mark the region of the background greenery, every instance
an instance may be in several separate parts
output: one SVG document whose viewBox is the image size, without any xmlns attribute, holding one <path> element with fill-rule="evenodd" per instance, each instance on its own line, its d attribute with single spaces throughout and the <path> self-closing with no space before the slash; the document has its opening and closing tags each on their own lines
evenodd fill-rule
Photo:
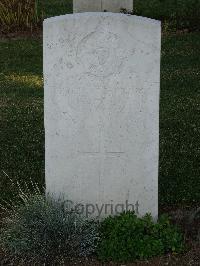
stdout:
<svg viewBox="0 0 200 266">
<path fill-rule="evenodd" d="M 138 15 L 144 16 L 160 20 L 162 21 L 163 30 L 168 31 L 174 31 L 178 30 L 187 29 L 191 31 L 200 29 L 200 0 L 134 0 L 134 13 Z"/>
<path fill-rule="evenodd" d="M 1 0 L 0 5 L 0 30 L 4 33 L 27 30 L 33 30 L 38 27 L 41 28 L 43 18 L 64 14 L 72 12 L 73 0 Z M 192 31 L 200 29 L 200 0 L 138 0 L 134 0 L 134 14 L 148 17 L 160 20 L 162 21 L 162 26 L 164 31 L 169 31 L 186 30 Z"/>
<path fill-rule="evenodd" d="M 187 29 L 191 31 L 200 29 L 200 0 L 134 0 L 134 14 L 160 20 L 162 21 L 163 30 L 168 31 L 173 31 L 178 30 Z M 51 0 L 49 1 L 39 1 L 39 3 L 43 4 L 44 16 L 46 17 L 53 16 L 61 14 L 70 13 L 72 12 L 72 0 Z"/>
<path fill-rule="evenodd" d="M 8 33 L 13 32 L 27 30 L 34 30 L 37 26 L 41 25 L 41 23 L 42 13 L 39 13 L 38 0 L 1 0 L 0 3 L 0 31 L 4 33 Z"/>
</svg>

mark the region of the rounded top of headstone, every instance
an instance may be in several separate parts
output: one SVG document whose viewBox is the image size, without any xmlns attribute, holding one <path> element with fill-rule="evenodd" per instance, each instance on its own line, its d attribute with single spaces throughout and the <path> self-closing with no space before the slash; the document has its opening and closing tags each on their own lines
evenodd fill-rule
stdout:
<svg viewBox="0 0 200 266">
<path fill-rule="evenodd" d="M 115 19 L 117 19 L 122 18 L 120 19 L 126 18 L 138 23 L 156 25 L 160 26 L 161 22 L 158 20 L 153 19 L 145 17 L 127 14 L 121 13 L 103 12 L 86 12 L 84 13 L 79 13 L 62 15 L 48 18 L 44 20 L 44 23 L 54 23 L 58 22 L 71 20 L 85 18 L 104 18 L 109 17 Z"/>
</svg>

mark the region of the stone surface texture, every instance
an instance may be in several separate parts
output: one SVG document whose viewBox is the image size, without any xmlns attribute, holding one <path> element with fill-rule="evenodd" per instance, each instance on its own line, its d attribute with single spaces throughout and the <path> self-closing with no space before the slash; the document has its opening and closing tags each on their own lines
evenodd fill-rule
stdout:
<svg viewBox="0 0 200 266">
<path fill-rule="evenodd" d="M 73 13 L 90 12 L 101 12 L 102 10 L 102 0 L 84 0 L 86 1 L 80 0 L 74 0 L 73 3 Z"/>
<path fill-rule="evenodd" d="M 159 146 L 159 102 L 160 68 L 161 31 L 160 22 L 150 19 L 122 14 L 106 13 L 82 13 L 80 14 L 72 14 L 46 19 L 44 23 L 44 44 L 45 136 L 45 170 L 47 191 L 58 196 L 63 195 L 75 203 L 90 204 L 100 207 L 110 203 L 114 205 L 123 204 L 127 201 L 130 205 L 138 202 L 139 216 L 143 215 L 150 211 L 155 219 L 158 213 L 158 168 Z M 102 210 L 101 217 L 106 216 L 114 211 L 107 209 L 107 213 Z M 113 213 L 118 213 L 116 208 Z"/>
<path fill-rule="evenodd" d="M 109 12 L 118 13 L 122 10 L 120 9 L 125 9 L 130 12 L 133 11 L 133 0 L 74 0 L 73 3 L 73 13 L 90 12 L 101 12 L 105 11 Z"/>
</svg>

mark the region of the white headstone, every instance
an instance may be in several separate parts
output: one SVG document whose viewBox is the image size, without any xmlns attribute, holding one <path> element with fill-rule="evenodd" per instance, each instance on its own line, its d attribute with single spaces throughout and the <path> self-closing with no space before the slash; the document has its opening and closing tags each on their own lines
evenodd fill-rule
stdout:
<svg viewBox="0 0 200 266">
<path fill-rule="evenodd" d="M 133 0 L 74 0 L 73 3 L 73 13 L 90 12 L 101 12 L 105 11 L 109 12 L 118 13 L 123 9 L 127 10 L 129 12 L 133 11 Z"/>
<path fill-rule="evenodd" d="M 90 12 L 101 12 L 102 10 L 102 0 L 73 0 L 73 13 Z"/>
<path fill-rule="evenodd" d="M 77 205 L 94 216 L 102 217 L 122 211 L 128 204 L 132 204 L 140 216 L 150 211 L 155 219 L 158 213 L 158 164 L 159 142 L 159 100 L 161 31 L 160 22 L 150 19 L 122 14 L 106 13 L 82 13 L 80 14 L 72 14 L 46 19 L 44 23 L 44 71 L 45 93 L 45 109 L 46 185 L 47 191 L 58 196 L 63 195 Z"/>
</svg>

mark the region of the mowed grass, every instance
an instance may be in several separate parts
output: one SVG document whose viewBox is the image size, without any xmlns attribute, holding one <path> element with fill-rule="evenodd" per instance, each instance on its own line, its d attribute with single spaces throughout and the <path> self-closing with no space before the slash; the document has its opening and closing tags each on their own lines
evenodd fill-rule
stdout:
<svg viewBox="0 0 200 266">
<path fill-rule="evenodd" d="M 63 15 L 68 13 L 72 13 L 73 5 L 73 1 L 71 0 L 39 0 L 39 8 L 41 8 L 44 12 L 44 17 L 49 17 Z"/>
<path fill-rule="evenodd" d="M 163 37 L 162 44 L 161 85 L 160 124 L 160 163 L 159 186 L 159 198 L 160 206 L 166 206 L 196 203 L 200 201 L 200 85 L 200 56 L 199 51 L 200 35 L 197 33 L 168 36 Z M 1 170 L 0 183 L 1 199 L 13 199 L 17 190 L 16 186 L 12 186 L 9 178 L 15 181 L 18 180 L 25 186 L 25 182 L 30 186 L 30 180 L 38 182 L 41 187 L 44 185 L 44 137 L 43 114 L 43 93 L 42 70 L 42 42 L 39 40 L 17 40 L 13 41 L 6 41 L 0 42 L 0 131 L 0 146 Z"/>
<path fill-rule="evenodd" d="M 160 204 L 195 204 L 200 202 L 200 55 L 199 51 L 200 37 L 200 33 L 191 33 L 182 35 L 163 37 L 162 48 L 161 81 L 160 125 L 160 173 L 159 177 L 160 199 Z"/>
<path fill-rule="evenodd" d="M 6 41 L 0 42 L 0 129 L 0 156 L 1 160 L 0 184 L 1 198 L 8 200 L 13 198 L 18 189 L 15 185 L 11 185 L 10 178 L 16 183 L 17 179 L 21 184 L 25 185 L 25 181 L 31 187 L 31 181 L 39 183 L 42 188 L 44 181 L 44 137 L 43 114 L 43 93 L 42 70 L 42 42 L 31 40 L 18 40 L 16 41 Z"/>
</svg>

